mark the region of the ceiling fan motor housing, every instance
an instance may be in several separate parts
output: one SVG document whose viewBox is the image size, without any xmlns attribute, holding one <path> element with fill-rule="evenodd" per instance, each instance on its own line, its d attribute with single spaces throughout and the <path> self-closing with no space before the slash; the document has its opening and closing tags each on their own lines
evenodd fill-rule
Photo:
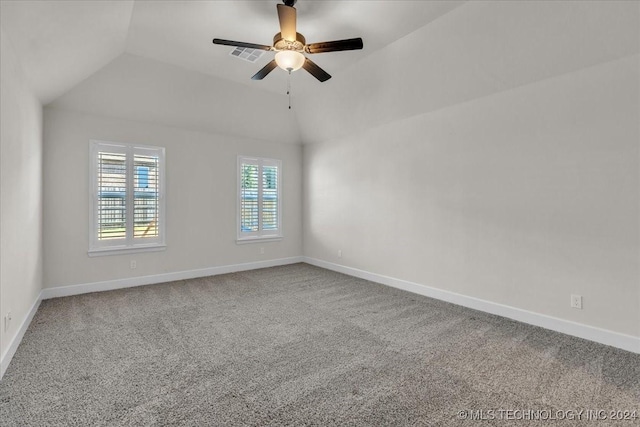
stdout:
<svg viewBox="0 0 640 427">
<path fill-rule="evenodd" d="M 292 7 L 296 4 L 297 0 L 283 0 L 283 3 L 287 6 Z"/>
<path fill-rule="evenodd" d="M 280 32 L 274 36 L 273 41 L 273 46 L 276 51 L 293 50 L 299 52 L 303 52 L 306 44 L 306 40 L 304 36 L 300 33 L 296 33 L 296 41 L 290 41 L 283 38 Z"/>
</svg>

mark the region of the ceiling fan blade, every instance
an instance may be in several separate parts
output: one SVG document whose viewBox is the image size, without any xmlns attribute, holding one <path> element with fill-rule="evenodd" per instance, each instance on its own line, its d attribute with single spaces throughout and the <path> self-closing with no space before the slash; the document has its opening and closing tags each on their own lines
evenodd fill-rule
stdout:
<svg viewBox="0 0 640 427">
<path fill-rule="evenodd" d="M 242 42 L 214 38 L 213 41 L 214 44 L 225 45 L 239 47 L 249 48 L 259 50 L 265 50 L 269 51 L 273 48 L 270 46 L 257 44 Z"/>
<path fill-rule="evenodd" d="M 311 74 L 317 79 L 321 82 L 324 82 L 332 77 L 325 71 L 308 58 L 307 57 L 302 67 Z"/>
<path fill-rule="evenodd" d="M 354 38 L 350 39 L 341 40 L 324 42 L 308 44 L 305 48 L 305 52 L 312 54 L 321 53 L 340 51 L 351 50 L 358 50 L 363 48 L 363 43 L 362 38 Z"/>
<path fill-rule="evenodd" d="M 281 35 L 285 40 L 292 41 L 296 41 L 297 36 L 296 29 L 296 8 L 282 4 L 278 4 L 277 9 L 280 25 Z"/>
<path fill-rule="evenodd" d="M 257 72 L 251 79 L 254 80 L 261 80 L 277 67 L 277 65 L 275 59 L 271 61 L 267 64 L 267 65 Z"/>
</svg>

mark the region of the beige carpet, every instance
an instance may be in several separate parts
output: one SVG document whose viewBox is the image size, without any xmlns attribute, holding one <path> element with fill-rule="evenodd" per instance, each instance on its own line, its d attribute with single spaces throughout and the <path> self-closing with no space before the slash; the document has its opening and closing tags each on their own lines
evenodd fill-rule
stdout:
<svg viewBox="0 0 640 427">
<path fill-rule="evenodd" d="M 635 354 L 496 317 L 303 264 L 43 301 L 0 385 L 0 422 L 1 426 L 206 425 L 428 425 L 441 426 L 640 425 L 640 420 L 611 421 L 611 411 L 640 411 L 640 355 Z M 553 418 L 546 421 L 517 420 L 529 417 Z M 483 421 L 464 419 L 479 416 Z"/>
</svg>

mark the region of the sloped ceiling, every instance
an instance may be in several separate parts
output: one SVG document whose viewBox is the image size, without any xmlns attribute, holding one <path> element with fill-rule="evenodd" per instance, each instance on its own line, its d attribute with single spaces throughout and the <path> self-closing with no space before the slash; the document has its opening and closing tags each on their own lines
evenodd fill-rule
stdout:
<svg viewBox="0 0 640 427">
<path fill-rule="evenodd" d="M 1 0 L 0 5 L 0 24 L 16 50 L 28 79 L 36 95 L 44 105 L 48 103 L 117 57 L 125 50 L 127 34 L 134 4 L 133 1 L 8 1 Z"/>
<path fill-rule="evenodd" d="M 267 52 L 254 64 L 230 56 L 231 47 L 212 45 L 213 37 L 268 44 L 278 29 L 276 6 L 281 0 L 249 1 L 4 1 L 0 2 L 1 26 L 15 48 L 38 97 L 44 104 L 101 114 L 277 141 L 312 142 L 338 137 L 379 123 L 428 112 L 604 62 L 638 54 L 640 41 L 640 2 L 630 1 L 488 1 L 298 0 L 298 29 L 311 42 L 362 36 L 364 50 L 314 55 L 313 60 L 334 76 L 322 85 L 302 70 L 291 75 L 293 111 L 287 110 L 287 74 L 277 69 L 261 82 L 249 80 L 274 54 Z"/>
<path fill-rule="evenodd" d="M 333 82 L 332 90 L 326 91 L 318 87 L 301 99 L 298 110 L 303 142 L 310 143 L 345 136 L 380 124 L 435 111 L 539 81 L 630 56 L 638 57 L 640 50 L 640 1 L 583 1 L 528 2 L 520 1 L 474 2 L 462 6 L 354 64 Z"/>
<path fill-rule="evenodd" d="M 51 103 L 52 107 L 132 120 L 142 121 L 212 133 L 241 136 L 254 139 L 299 144 L 301 140 L 297 124 L 296 110 L 288 110 L 286 97 L 194 71 L 189 71 L 177 66 L 129 54 L 123 54 L 91 76 Z"/>
<path fill-rule="evenodd" d="M 1 0 L 0 5 L 1 25 L 12 41 L 38 97 L 47 104 L 121 54 L 126 52 L 251 86 L 257 89 L 283 93 L 286 88 L 286 72 L 272 73 L 266 82 L 253 82 L 250 77 L 272 59 L 274 53 L 266 53 L 254 64 L 230 56 L 231 47 L 212 45 L 212 39 L 216 37 L 269 45 L 279 29 L 276 6 L 281 0 L 147 1 L 72 1 L 51 0 L 47 1 Z M 304 34 L 309 42 L 341 39 L 362 36 L 366 42 L 363 51 L 315 55 L 316 62 L 334 75 L 358 60 L 459 6 L 463 1 L 420 1 L 300 0 L 296 5 L 298 12 L 298 30 Z M 318 82 L 304 72 L 295 76 L 300 90 Z"/>
</svg>

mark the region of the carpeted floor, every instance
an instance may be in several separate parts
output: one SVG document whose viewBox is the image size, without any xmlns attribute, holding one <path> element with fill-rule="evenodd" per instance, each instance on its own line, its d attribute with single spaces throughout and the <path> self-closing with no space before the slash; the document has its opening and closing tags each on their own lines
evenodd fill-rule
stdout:
<svg viewBox="0 0 640 427">
<path fill-rule="evenodd" d="M 43 301 L 0 385 L 0 422 L 1 426 L 226 425 L 430 425 L 438 426 L 489 425 L 608 425 L 640 425 L 640 355 L 608 347 L 386 287 L 304 264 L 294 265 Z M 638 412 L 638 420 L 589 422 L 587 418 L 611 418 L 610 410 Z M 553 420 L 526 421 L 537 416 Z M 577 414 L 579 410 L 608 412 Z M 481 417 L 481 422 L 462 418 Z"/>
</svg>

